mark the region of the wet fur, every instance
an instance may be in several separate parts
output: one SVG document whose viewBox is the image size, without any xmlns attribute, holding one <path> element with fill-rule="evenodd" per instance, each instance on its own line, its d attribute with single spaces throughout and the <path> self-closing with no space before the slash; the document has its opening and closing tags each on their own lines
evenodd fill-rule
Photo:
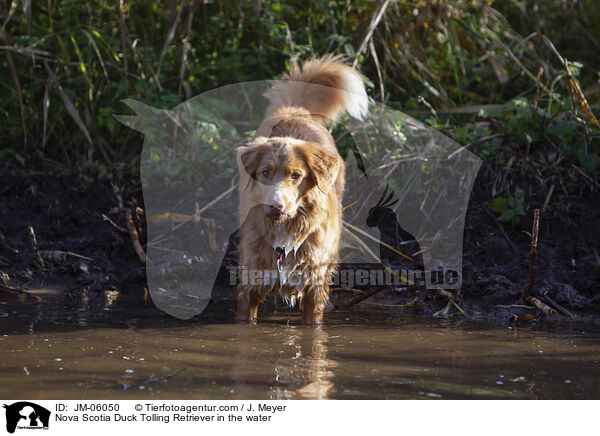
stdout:
<svg viewBox="0 0 600 436">
<path fill-rule="evenodd" d="M 259 305 L 273 289 L 277 289 L 282 297 L 292 305 L 299 299 L 305 324 L 321 323 L 329 295 L 329 281 L 338 261 L 338 253 L 342 222 L 342 208 L 341 203 L 344 187 L 344 163 L 326 126 L 345 111 L 358 118 L 365 115 L 368 103 L 361 76 L 334 56 L 310 60 L 301 67 L 293 65 L 289 74 L 264 95 L 270 100 L 265 119 L 257 131 L 256 139 L 247 146 L 238 148 L 238 165 L 240 176 L 240 233 L 239 256 L 240 266 L 249 270 L 277 272 L 277 246 L 285 246 L 286 254 L 281 273 L 275 283 L 242 284 L 238 286 L 237 319 L 250 321 L 256 319 Z M 280 200 L 285 212 L 275 218 L 269 215 L 269 199 L 274 195 Z M 300 273 L 305 280 L 301 284 L 290 282 L 290 278 Z"/>
</svg>

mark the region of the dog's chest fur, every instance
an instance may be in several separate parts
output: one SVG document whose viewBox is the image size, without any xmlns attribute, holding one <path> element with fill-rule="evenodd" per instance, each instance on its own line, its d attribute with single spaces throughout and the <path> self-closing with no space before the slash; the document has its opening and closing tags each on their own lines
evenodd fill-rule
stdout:
<svg viewBox="0 0 600 436">
<path fill-rule="evenodd" d="M 303 289 L 305 285 L 305 280 L 301 266 L 302 262 L 298 255 L 298 251 L 306 239 L 306 235 L 291 234 L 284 226 L 275 226 L 270 233 L 271 246 L 277 255 L 276 259 L 280 259 L 280 255 L 277 250 L 283 250 L 284 256 L 281 264 L 276 260 L 275 265 L 279 273 L 280 290 L 279 291 L 280 295 L 293 306 L 297 298 L 301 298 Z"/>
</svg>

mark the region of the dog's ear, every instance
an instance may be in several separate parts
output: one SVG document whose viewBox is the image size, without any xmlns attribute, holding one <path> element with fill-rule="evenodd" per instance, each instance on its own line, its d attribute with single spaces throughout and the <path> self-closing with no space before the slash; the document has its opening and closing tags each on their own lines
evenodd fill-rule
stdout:
<svg viewBox="0 0 600 436">
<path fill-rule="evenodd" d="M 256 173 L 261 153 L 262 148 L 258 145 L 254 144 L 250 144 L 250 145 L 237 148 L 237 154 L 238 168 L 241 175 L 246 175 L 253 179 L 257 178 L 256 177 Z"/>
<path fill-rule="evenodd" d="M 336 179 L 339 172 L 341 163 L 337 155 L 329 152 L 323 148 L 319 147 L 312 150 L 307 154 L 307 162 L 319 190 L 326 194 L 328 193 Z"/>
</svg>

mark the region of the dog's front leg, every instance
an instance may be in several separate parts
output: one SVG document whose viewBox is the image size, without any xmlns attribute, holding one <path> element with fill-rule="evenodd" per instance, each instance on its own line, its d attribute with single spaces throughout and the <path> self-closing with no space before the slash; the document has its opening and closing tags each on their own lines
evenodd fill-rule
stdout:
<svg viewBox="0 0 600 436">
<path fill-rule="evenodd" d="M 259 292 L 251 289 L 239 288 L 238 291 L 236 319 L 241 321 L 254 322 L 257 318 L 258 307 L 262 299 Z"/>
<path fill-rule="evenodd" d="M 303 323 L 308 325 L 323 324 L 323 318 L 324 310 L 328 300 L 329 289 L 327 285 L 317 285 L 309 287 L 301 302 L 302 306 L 302 313 Z"/>
</svg>

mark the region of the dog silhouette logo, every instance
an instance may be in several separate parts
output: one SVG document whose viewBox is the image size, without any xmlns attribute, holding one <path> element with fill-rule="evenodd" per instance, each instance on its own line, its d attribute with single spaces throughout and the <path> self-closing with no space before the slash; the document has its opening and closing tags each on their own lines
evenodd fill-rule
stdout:
<svg viewBox="0 0 600 436">
<path fill-rule="evenodd" d="M 50 416 L 51 412 L 45 408 L 34 403 L 22 401 L 24 402 L 17 402 L 10 405 L 4 405 L 6 417 L 6 428 L 9 433 L 14 433 L 17 428 L 22 429 L 48 429 Z"/>
</svg>

